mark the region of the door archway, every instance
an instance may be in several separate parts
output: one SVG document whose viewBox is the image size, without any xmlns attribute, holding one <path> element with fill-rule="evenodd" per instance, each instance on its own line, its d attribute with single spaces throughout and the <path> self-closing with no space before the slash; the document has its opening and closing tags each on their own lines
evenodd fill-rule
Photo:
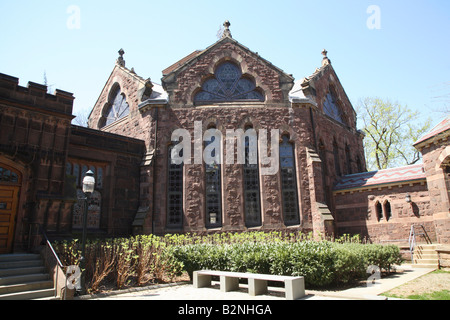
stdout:
<svg viewBox="0 0 450 320">
<path fill-rule="evenodd" d="M 14 237 L 15 223 L 18 206 L 20 187 L 22 178 L 20 172 L 0 162 L 0 254 L 5 253 L 10 253 L 12 250 L 12 246 Z"/>
</svg>

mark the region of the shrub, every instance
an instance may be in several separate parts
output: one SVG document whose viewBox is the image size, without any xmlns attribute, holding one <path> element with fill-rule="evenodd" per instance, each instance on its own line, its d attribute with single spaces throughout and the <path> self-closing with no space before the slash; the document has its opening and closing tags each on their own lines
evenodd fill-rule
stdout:
<svg viewBox="0 0 450 320">
<path fill-rule="evenodd" d="M 116 287 L 121 289 L 131 277 L 135 277 L 137 285 L 143 285 L 151 281 L 161 281 L 168 278 L 171 282 L 175 276 L 181 275 L 182 271 L 186 271 L 192 279 L 193 271 L 204 269 L 284 275 L 304 276 L 306 287 L 321 287 L 333 284 L 338 285 L 367 278 L 366 271 L 369 265 L 374 265 L 389 273 L 393 265 L 402 263 L 399 247 L 391 245 L 362 244 L 359 237 L 344 236 L 334 242 L 328 241 L 312 241 L 311 237 L 298 233 L 283 234 L 279 232 L 247 232 L 245 233 L 221 233 L 204 236 L 194 234 L 168 235 L 161 237 L 151 235 L 112 239 L 87 241 L 86 250 L 86 282 L 90 284 L 90 291 L 97 291 L 101 282 L 110 276 L 114 276 Z M 78 264 L 81 246 L 78 240 L 70 242 L 65 241 L 53 244 L 64 265 L 73 265 Z"/>
</svg>

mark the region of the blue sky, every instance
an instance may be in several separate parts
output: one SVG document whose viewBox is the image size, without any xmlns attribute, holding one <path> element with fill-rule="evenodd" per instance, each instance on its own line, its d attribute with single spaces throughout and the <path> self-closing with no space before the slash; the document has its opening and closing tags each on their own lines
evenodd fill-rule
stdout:
<svg viewBox="0 0 450 320">
<path fill-rule="evenodd" d="M 390 98 L 433 118 L 434 125 L 445 116 L 434 111 L 450 105 L 450 0 L 413 1 L 341 0 L 302 1 L 298 0 L 259 1 L 247 0 L 207 1 L 203 0 L 141 1 L 92 1 L 70 0 L 12 1 L 0 0 L 0 72 L 20 78 L 20 84 L 26 86 L 28 81 L 43 83 L 44 71 L 51 87 L 73 92 L 75 96 L 74 112 L 90 111 L 114 66 L 120 48 L 124 48 L 127 67 L 134 67 L 138 74 L 160 84 L 162 70 L 195 50 L 204 49 L 218 40 L 216 35 L 223 22 L 228 19 L 231 23 L 230 31 L 235 39 L 299 80 L 310 75 L 321 65 L 322 51 L 324 47 L 354 107 L 360 98 L 371 96 Z M 366 22 L 374 17 L 374 11 L 366 12 L 371 4 L 379 9 L 379 29 L 370 29 Z M 79 9 L 79 17 L 77 21 L 74 11 L 67 11 L 72 5 Z"/>
</svg>

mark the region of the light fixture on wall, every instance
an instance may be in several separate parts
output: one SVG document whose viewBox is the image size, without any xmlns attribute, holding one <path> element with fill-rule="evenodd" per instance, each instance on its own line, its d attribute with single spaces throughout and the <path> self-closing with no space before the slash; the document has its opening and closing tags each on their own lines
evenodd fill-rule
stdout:
<svg viewBox="0 0 450 320">
<path fill-rule="evenodd" d="M 405 197 L 405 201 L 408 203 L 411 203 L 412 202 L 411 197 L 409 193 L 407 193 Z"/>
</svg>

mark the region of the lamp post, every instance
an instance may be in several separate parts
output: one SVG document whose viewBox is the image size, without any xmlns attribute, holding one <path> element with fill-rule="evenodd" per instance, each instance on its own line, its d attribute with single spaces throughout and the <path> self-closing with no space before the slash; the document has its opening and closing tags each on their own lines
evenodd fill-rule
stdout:
<svg viewBox="0 0 450 320">
<path fill-rule="evenodd" d="M 409 193 L 407 193 L 405 197 L 405 201 L 410 204 L 412 202 L 411 197 Z"/>
<path fill-rule="evenodd" d="M 82 251 L 80 260 L 81 276 L 81 288 L 83 295 L 86 291 L 85 284 L 85 251 L 87 231 L 87 222 L 88 210 L 89 200 L 92 193 L 94 191 L 95 183 L 94 173 L 89 169 L 83 179 L 82 190 L 85 195 L 85 206 L 83 216 L 82 242 Z"/>
</svg>

